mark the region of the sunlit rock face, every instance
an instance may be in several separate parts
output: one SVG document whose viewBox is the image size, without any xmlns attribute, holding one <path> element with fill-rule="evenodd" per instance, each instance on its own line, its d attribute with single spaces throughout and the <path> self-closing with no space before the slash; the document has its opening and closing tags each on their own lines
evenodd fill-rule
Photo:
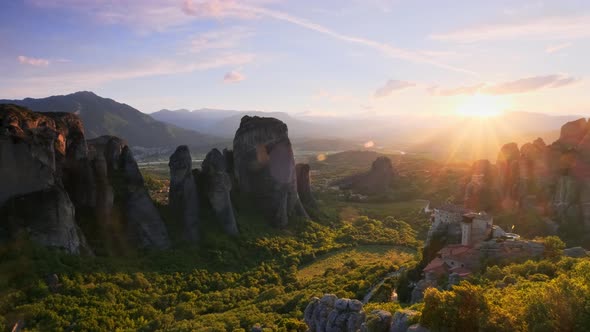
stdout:
<svg viewBox="0 0 590 332">
<path fill-rule="evenodd" d="M 509 143 L 502 146 L 497 158 L 496 165 L 498 172 L 498 182 L 502 206 L 507 209 L 510 209 L 514 207 L 518 201 L 519 197 L 519 162 L 520 152 L 516 143 Z"/>
<path fill-rule="evenodd" d="M 198 241 L 199 233 L 199 210 L 197 189 L 192 172 L 192 160 L 190 152 L 186 144 L 178 147 L 169 159 L 170 177 L 169 205 L 172 212 L 182 219 L 187 240 L 191 242 Z"/>
<path fill-rule="evenodd" d="M 96 199 L 93 206 L 96 212 L 99 225 L 107 235 L 111 231 L 114 250 L 119 251 L 131 247 L 164 249 L 171 246 L 166 228 L 144 185 L 143 179 L 136 162 L 126 142 L 118 137 L 110 136 L 103 136 L 88 141 L 89 156 L 95 177 L 93 182 Z"/>
<path fill-rule="evenodd" d="M 232 188 L 232 181 L 228 172 L 228 168 L 226 154 L 222 154 L 218 149 L 212 149 L 206 156 L 202 165 L 202 179 L 206 182 L 204 186 L 208 200 L 214 212 L 217 221 L 220 222 L 225 232 L 231 235 L 238 235 L 238 229 L 230 196 L 230 192 Z"/>
<path fill-rule="evenodd" d="M 487 160 L 479 160 L 474 162 L 471 168 L 471 176 L 464 190 L 464 204 L 466 208 L 476 211 L 489 211 L 497 204 L 499 195 L 497 183 L 497 169 Z"/>
<path fill-rule="evenodd" d="M 298 196 L 297 190 L 294 158 L 291 143 L 289 139 L 287 126 L 281 121 L 273 118 L 244 116 L 236 133 L 233 144 L 234 173 L 241 193 L 251 197 L 259 209 L 263 212 L 273 225 L 281 227 L 288 225 L 289 216 L 293 214 L 306 215 Z"/>
<path fill-rule="evenodd" d="M 74 207 L 63 185 L 63 180 L 71 169 L 78 169 L 84 166 L 78 162 L 85 159 L 85 146 L 82 123 L 75 115 L 59 113 L 47 114 L 35 113 L 25 108 L 12 105 L 0 105 L 0 207 L 2 207 L 0 227 L 4 229 L 4 235 L 10 237 L 21 231 L 26 232 L 32 240 L 46 246 L 61 248 L 70 253 L 80 253 L 86 246 L 84 238 L 76 224 Z"/>
</svg>

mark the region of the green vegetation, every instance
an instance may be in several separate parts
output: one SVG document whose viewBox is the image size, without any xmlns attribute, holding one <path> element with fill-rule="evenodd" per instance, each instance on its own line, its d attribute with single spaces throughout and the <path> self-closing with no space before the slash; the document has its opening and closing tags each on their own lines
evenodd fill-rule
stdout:
<svg viewBox="0 0 590 332">
<path fill-rule="evenodd" d="M 24 240 L 0 251 L 2 282 L 0 286 L 3 295 L 0 304 L 0 322 L 11 323 L 22 317 L 31 330 L 169 330 L 230 331 L 237 328 L 249 329 L 258 323 L 273 330 L 306 331 L 301 319 L 303 310 L 312 296 L 320 296 L 325 293 L 334 293 L 339 296 L 361 299 L 372 285 L 410 259 L 420 244 L 414 237 L 409 224 L 390 218 L 382 221 L 361 217 L 353 221 L 330 226 L 303 220 L 294 223 L 285 230 L 277 230 L 266 227 L 257 219 L 241 218 L 243 235 L 238 238 L 231 238 L 214 228 L 209 229 L 199 248 L 187 247 L 167 252 L 140 253 L 133 257 L 79 257 L 66 255 L 33 246 Z M 52 292 L 43 278 L 54 273 L 60 276 L 60 285 Z M 330 255 L 348 255 L 352 258 L 342 264 L 330 264 Z M 358 259 L 365 253 L 372 253 L 373 259 Z M 316 263 L 324 270 L 319 275 Z M 299 278 L 301 272 L 310 278 Z"/>
<path fill-rule="evenodd" d="M 432 288 L 428 289 L 425 294 L 421 323 L 435 331 L 585 331 L 590 325 L 590 260 L 584 259 L 561 258 L 557 260 L 528 261 L 521 264 L 514 264 L 503 267 L 495 266 L 489 267 L 481 277 L 470 282 L 463 282 L 449 291 L 442 291 Z"/>
</svg>

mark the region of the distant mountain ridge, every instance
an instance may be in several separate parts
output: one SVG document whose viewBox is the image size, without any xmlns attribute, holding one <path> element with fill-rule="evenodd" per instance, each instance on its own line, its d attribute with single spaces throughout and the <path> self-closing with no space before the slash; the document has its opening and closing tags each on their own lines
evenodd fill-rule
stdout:
<svg viewBox="0 0 590 332">
<path fill-rule="evenodd" d="M 182 144 L 186 144 L 195 148 L 212 146 L 225 140 L 217 137 L 182 128 L 156 120 L 151 116 L 140 111 L 126 104 L 117 102 L 111 99 L 101 97 L 89 91 L 83 91 L 65 95 L 61 95 L 38 99 L 30 98 L 19 100 L 0 100 L 0 103 L 9 103 L 26 107 L 35 112 L 64 112 L 78 114 L 84 123 L 86 138 L 93 138 L 104 135 L 112 135 L 124 138 L 133 146 L 150 147 L 174 147 Z"/>
<path fill-rule="evenodd" d="M 298 119 L 284 112 L 243 111 L 204 108 L 190 111 L 185 109 L 175 110 L 169 110 L 165 109 L 151 114 L 152 117 L 160 121 L 169 123 L 183 128 L 224 137 L 233 137 L 236 129 L 239 125 L 242 117 L 246 115 L 252 116 L 271 117 L 278 119 L 284 122 L 288 125 L 290 136 L 294 138 L 300 138 L 312 136 L 316 138 L 325 138 L 329 136 L 324 127 L 309 121 Z"/>
</svg>

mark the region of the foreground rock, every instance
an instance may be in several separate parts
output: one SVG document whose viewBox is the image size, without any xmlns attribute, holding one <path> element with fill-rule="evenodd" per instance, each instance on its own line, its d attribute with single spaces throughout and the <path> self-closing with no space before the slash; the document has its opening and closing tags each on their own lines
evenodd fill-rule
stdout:
<svg viewBox="0 0 590 332">
<path fill-rule="evenodd" d="M 94 204 L 100 226 L 106 226 L 106 231 L 120 231 L 112 234 L 119 234 L 122 229 L 127 238 L 121 237 L 116 245 L 125 246 L 127 241 L 133 247 L 162 249 L 170 247 L 170 242 L 166 228 L 160 215 L 152 201 L 145 187 L 143 179 L 136 162 L 125 140 L 112 136 L 103 136 L 88 141 L 89 151 L 89 158 L 94 169 L 96 200 Z"/>
<path fill-rule="evenodd" d="M 381 194 L 385 194 L 393 188 L 396 174 L 390 159 L 384 156 L 380 156 L 371 164 L 371 169 L 367 172 L 351 176 L 338 181 L 334 183 L 342 189 L 348 189 L 361 194 L 372 195 Z"/>
<path fill-rule="evenodd" d="M 294 158 L 286 124 L 274 118 L 244 116 L 235 135 L 233 147 L 234 173 L 241 193 L 251 197 L 254 203 L 264 214 L 273 225 L 280 227 L 286 226 L 291 215 L 307 216 L 298 196 Z"/>
<path fill-rule="evenodd" d="M 199 235 L 199 216 L 198 195 L 196 186 L 192 171 L 192 160 L 189 149 L 185 144 L 178 147 L 171 156 L 169 161 L 170 175 L 169 204 L 170 209 L 183 221 L 184 228 L 187 240 L 193 242 L 198 241 Z"/>
<path fill-rule="evenodd" d="M 321 299 L 317 298 L 313 298 L 306 308 L 304 314 L 304 321 L 308 326 L 310 332 L 349 332 L 355 332 L 360 329 L 365 320 L 365 314 L 362 310 L 362 304 L 359 300 L 339 299 L 334 294 L 326 294 Z"/>
<path fill-rule="evenodd" d="M 361 302 L 357 300 L 352 300 L 343 298 L 339 299 L 334 294 L 326 294 L 321 298 L 313 297 L 304 312 L 304 321 L 307 325 L 310 332 L 404 332 L 412 330 L 428 332 L 428 330 L 418 325 L 415 326 L 411 324 L 418 312 L 410 310 L 406 310 L 397 312 L 393 316 L 390 312 L 382 310 L 375 310 L 367 315 L 363 310 L 363 306 Z"/>
<path fill-rule="evenodd" d="M 206 193 L 209 202 L 214 212 L 216 218 L 222 225 L 226 233 L 233 235 L 238 235 L 238 229 L 234 213 L 234 209 L 231 201 L 230 192 L 232 188 L 232 182 L 228 170 L 226 156 L 216 149 L 212 149 L 206 156 L 203 162 L 202 167 L 203 178 L 205 182 Z"/>
<path fill-rule="evenodd" d="M 61 248 L 67 252 L 76 254 L 87 250 L 86 241 L 76 223 L 74 205 L 64 187 L 62 179 L 68 168 L 77 168 L 76 161 L 83 159 L 86 146 L 83 137 L 83 128 L 81 122 L 72 114 L 54 113 L 49 116 L 31 111 L 14 105 L 0 105 L 0 190 L 0 226 L 3 230 L 4 237 L 10 238 L 24 232 L 34 241 L 44 246 Z"/>
<path fill-rule="evenodd" d="M 0 211 L 3 220 L 0 224 L 0 233 L 15 235 L 26 233 L 31 240 L 44 246 L 62 249 L 71 254 L 90 253 L 85 238 L 75 221 L 75 209 L 65 190 L 59 186 L 54 186 L 47 189 L 26 194 L 9 199 Z"/>
</svg>

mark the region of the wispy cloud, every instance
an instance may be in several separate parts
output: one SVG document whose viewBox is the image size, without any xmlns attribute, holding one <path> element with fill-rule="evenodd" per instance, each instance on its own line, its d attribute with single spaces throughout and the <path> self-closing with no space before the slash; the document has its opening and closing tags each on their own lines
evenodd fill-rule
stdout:
<svg viewBox="0 0 590 332">
<path fill-rule="evenodd" d="M 21 55 L 17 57 L 17 59 L 19 63 L 24 65 L 39 66 L 48 66 L 51 62 L 47 59 L 30 57 Z"/>
<path fill-rule="evenodd" d="M 385 85 L 379 88 L 375 91 L 374 95 L 376 98 L 380 98 L 385 97 L 390 95 L 395 91 L 397 91 L 416 86 L 416 84 L 412 82 L 403 81 L 397 80 L 390 80 L 385 83 Z"/>
<path fill-rule="evenodd" d="M 532 92 L 545 88 L 557 88 L 566 86 L 580 81 L 580 79 L 569 76 L 555 74 L 555 75 L 534 76 L 511 81 L 503 82 L 495 84 L 488 84 L 482 83 L 474 85 L 458 87 L 450 89 L 440 89 L 436 88 L 432 92 L 437 95 L 445 96 L 462 95 L 472 95 L 478 93 L 482 94 L 495 95 L 516 94 Z"/>
<path fill-rule="evenodd" d="M 237 71 L 230 71 L 224 75 L 223 81 L 226 83 L 235 83 L 241 81 L 245 79 L 245 76 L 239 72 Z"/>
<path fill-rule="evenodd" d="M 267 17 L 296 25 L 300 27 L 320 33 L 339 40 L 372 48 L 380 52 L 388 57 L 400 59 L 417 63 L 428 64 L 437 67 L 458 72 L 470 74 L 474 74 L 474 72 L 444 63 L 438 61 L 418 51 L 414 51 L 392 46 L 392 45 L 370 39 L 343 34 L 337 32 L 324 26 L 308 20 L 280 11 L 273 10 L 258 6 L 250 5 L 246 3 L 239 3 L 231 1 L 222 1 L 216 0 L 212 2 L 215 4 L 214 11 L 207 6 L 200 11 L 197 9 L 202 8 L 203 2 L 197 3 L 190 0 L 185 0 L 184 5 L 184 12 L 197 17 L 201 17 L 207 13 L 213 13 L 217 16 L 247 17 Z"/>
<path fill-rule="evenodd" d="M 567 48 L 571 47 L 574 44 L 570 42 L 565 42 L 567 43 L 564 43 L 553 45 L 548 46 L 545 50 L 546 53 L 554 53 Z"/>
<path fill-rule="evenodd" d="M 209 31 L 200 34 L 192 38 L 190 49 L 192 53 L 198 53 L 210 50 L 230 49 L 238 47 L 242 40 L 253 35 L 252 31 L 243 27 L 234 27 L 226 29 Z"/>
<path fill-rule="evenodd" d="M 76 71 L 66 71 L 51 75 L 28 77 L 19 77 L 4 81 L 5 86 L 0 85 L 1 90 L 8 95 L 21 96 L 36 95 L 40 92 L 45 95 L 50 91 L 60 92 L 66 90 L 76 90 L 93 89 L 107 82 L 130 79 L 186 73 L 228 67 L 238 67 L 254 61 L 254 55 L 246 53 L 218 55 L 211 58 L 193 62 L 180 62 L 168 60 L 124 66 Z"/>
<path fill-rule="evenodd" d="M 435 40 L 466 43 L 483 41 L 500 40 L 535 39 L 536 40 L 553 40 L 557 39 L 568 40 L 586 38 L 590 37 L 590 15 L 580 15 L 577 16 L 548 17 L 525 21 L 492 24 L 486 25 L 469 27 L 449 32 L 432 34 L 430 38 Z"/>
</svg>

